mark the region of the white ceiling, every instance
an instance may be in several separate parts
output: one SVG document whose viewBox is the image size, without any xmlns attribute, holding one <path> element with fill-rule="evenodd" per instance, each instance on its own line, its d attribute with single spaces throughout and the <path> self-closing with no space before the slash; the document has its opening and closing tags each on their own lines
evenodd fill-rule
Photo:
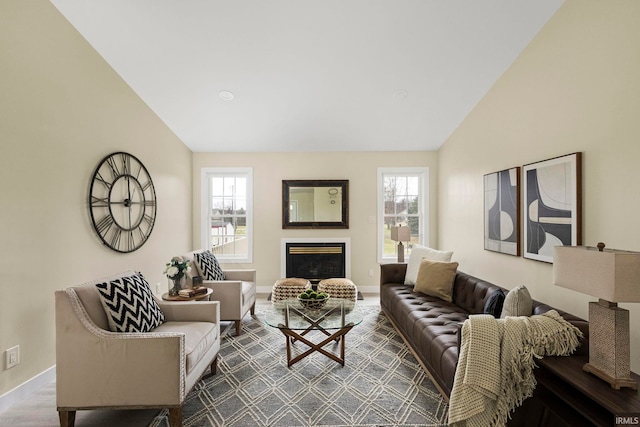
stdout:
<svg viewBox="0 0 640 427">
<path fill-rule="evenodd" d="M 561 0 L 50 0 L 127 83 L 187 146 L 196 152 L 329 151 L 437 150 L 561 5 Z M 219 98 L 220 91 L 230 91 L 236 96 L 230 102 Z"/>
</svg>

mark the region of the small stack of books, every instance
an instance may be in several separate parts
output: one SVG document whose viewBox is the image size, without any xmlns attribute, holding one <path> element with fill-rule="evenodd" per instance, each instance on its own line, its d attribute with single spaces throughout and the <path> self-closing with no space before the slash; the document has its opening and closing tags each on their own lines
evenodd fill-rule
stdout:
<svg viewBox="0 0 640 427">
<path fill-rule="evenodd" d="M 204 287 L 199 287 L 201 288 L 193 289 L 183 289 L 178 292 L 178 295 L 182 297 L 188 298 L 195 297 L 199 295 L 204 295 L 208 292 L 207 291 L 208 288 Z"/>
</svg>

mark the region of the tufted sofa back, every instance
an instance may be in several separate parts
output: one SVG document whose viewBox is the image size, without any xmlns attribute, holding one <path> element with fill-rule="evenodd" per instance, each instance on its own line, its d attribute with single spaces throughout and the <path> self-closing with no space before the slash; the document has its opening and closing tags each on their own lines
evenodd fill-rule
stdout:
<svg viewBox="0 0 640 427">
<path fill-rule="evenodd" d="M 501 288 L 493 284 L 459 271 L 458 270 L 453 287 L 453 303 L 465 309 L 471 314 L 483 314 L 486 301 L 491 294 Z"/>
<path fill-rule="evenodd" d="M 458 306 L 463 308 L 471 314 L 482 314 L 487 299 L 493 292 L 502 288 L 493 284 L 469 275 L 458 270 L 456 276 L 453 288 L 453 303 Z M 386 264 L 381 270 L 380 284 L 386 284 L 390 283 L 399 284 L 404 284 L 405 276 L 407 268 L 407 264 L 397 263 L 392 264 Z"/>
</svg>

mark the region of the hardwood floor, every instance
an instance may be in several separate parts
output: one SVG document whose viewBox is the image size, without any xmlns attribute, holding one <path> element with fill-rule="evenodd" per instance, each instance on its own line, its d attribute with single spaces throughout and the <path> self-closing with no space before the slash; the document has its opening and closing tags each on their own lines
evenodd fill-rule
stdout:
<svg viewBox="0 0 640 427">
<path fill-rule="evenodd" d="M 0 413 L 0 426 L 39 427 L 52 427 L 59 426 L 59 421 L 56 409 L 56 390 L 55 381 L 40 389 L 28 398 L 21 402 Z M 75 426 L 80 427 L 145 427 L 151 424 L 160 411 L 155 409 L 151 410 L 104 410 L 77 411 Z M 364 300 L 357 302 L 361 304 L 379 304 L 379 294 L 364 294 Z M 269 304 L 266 295 L 259 294 L 256 304 Z M 223 330 L 228 322 L 220 322 Z"/>
<path fill-rule="evenodd" d="M 51 427 L 60 426 L 56 409 L 56 386 L 53 382 L 40 389 L 31 396 L 0 414 L 0 426 L 39 427 Z M 153 408 L 153 410 L 103 410 L 77 411 L 75 426 L 80 427 L 86 426 L 97 427 L 137 427 L 148 426 L 160 411 Z"/>
</svg>

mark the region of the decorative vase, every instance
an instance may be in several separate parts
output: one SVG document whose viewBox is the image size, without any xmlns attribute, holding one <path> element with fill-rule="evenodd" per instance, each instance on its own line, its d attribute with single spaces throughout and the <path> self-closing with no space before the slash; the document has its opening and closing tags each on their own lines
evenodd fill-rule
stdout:
<svg viewBox="0 0 640 427">
<path fill-rule="evenodd" d="M 172 285 L 169 290 L 169 295 L 172 296 L 176 296 L 178 295 L 180 290 L 183 289 L 185 281 L 185 277 L 183 276 L 179 276 L 181 277 L 174 277 L 170 278 L 170 284 Z"/>
</svg>

